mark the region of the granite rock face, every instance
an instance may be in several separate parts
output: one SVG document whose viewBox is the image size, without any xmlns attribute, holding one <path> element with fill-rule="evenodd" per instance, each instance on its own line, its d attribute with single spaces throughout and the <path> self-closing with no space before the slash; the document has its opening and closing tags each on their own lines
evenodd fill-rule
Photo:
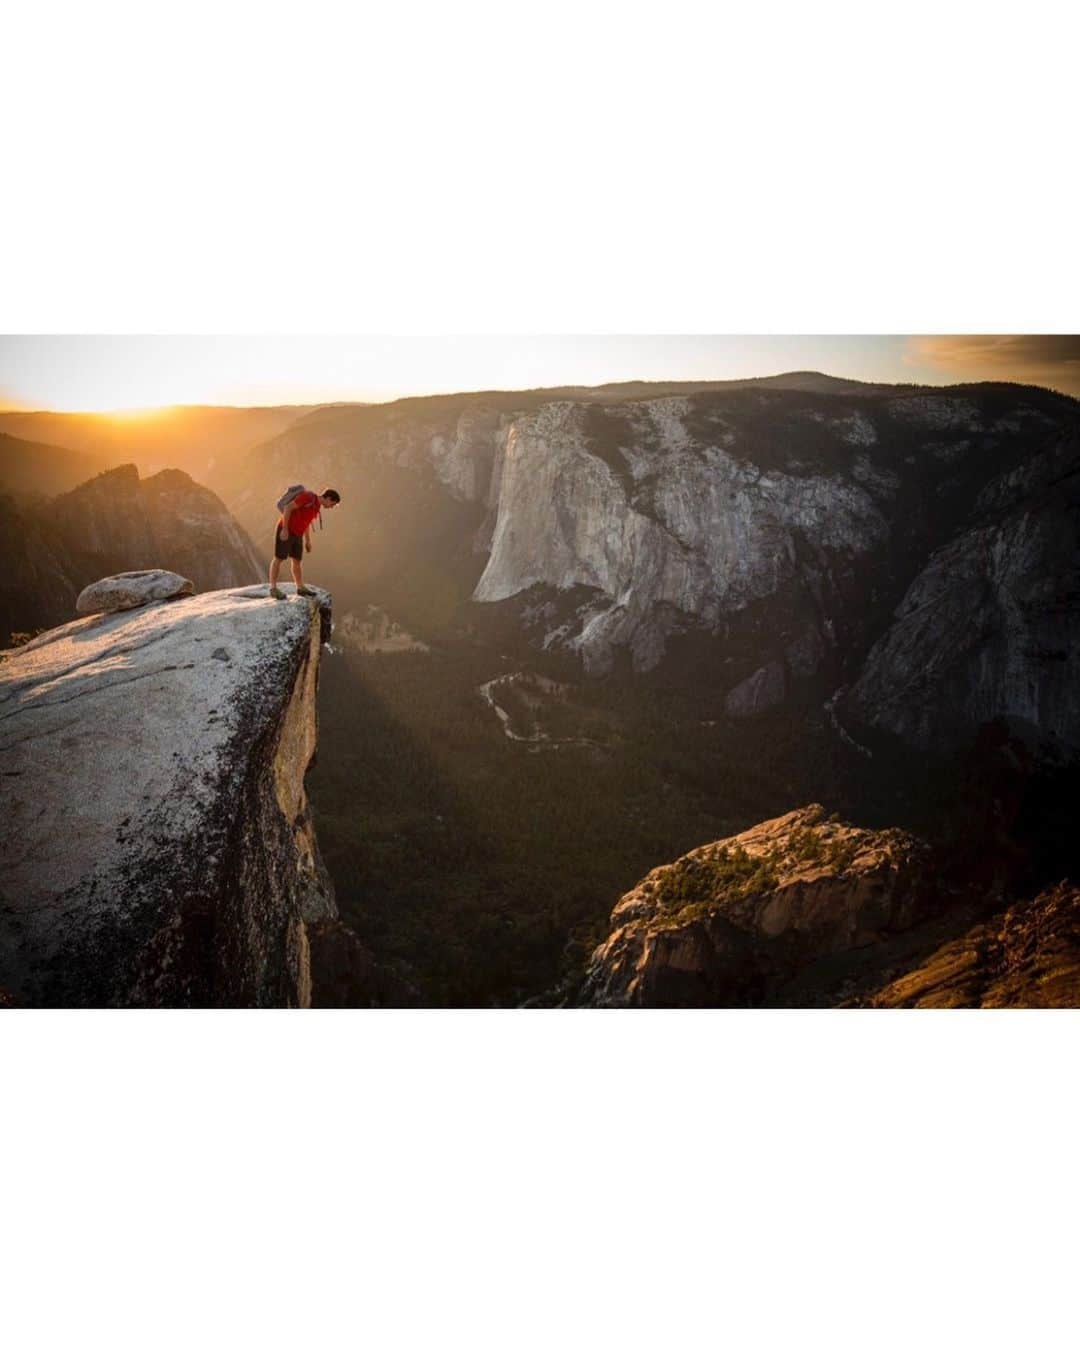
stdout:
<svg viewBox="0 0 1080 1350">
<path fill-rule="evenodd" d="M 329 595 L 273 602 L 263 586 L 210 592 L 179 602 L 84 618 L 45 634 L 0 662 L 0 755 L 4 764 L 5 808 L 0 818 L 0 985 L 17 1004 L 76 1006 L 307 1006 L 312 1000 L 309 926 L 336 921 L 333 889 L 319 854 L 303 779 L 317 747 L 316 696 L 321 640 L 329 631 Z"/>
<path fill-rule="evenodd" d="M 967 932 L 943 944 L 875 992 L 852 1002 L 871 1007 L 949 1008 L 953 1007 L 1080 1008 L 1080 887 L 1065 881 L 1031 898 L 1013 904 L 999 914 L 972 926 Z"/>
<path fill-rule="evenodd" d="M 135 466 L 127 465 L 110 471 L 53 500 L 46 509 L 46 519 L 65 541 L 71 553 L 86 560 L 120 555 L 131 561 L 125 566 L 99 567 L 96 575 L 148 567 L 164 567 L 192 580 L 198 592 L 247 584 L 260 580 L 265 570 L 264 561 L 218 497 L 179 470 L 167 469 L 141 481 Z"/>
<path fill-rule="evenodd" d="M 924 749 L 956 746 L 969 740 L 980 723 L 1000 719 L 1050 757 L 1074 760 L 1080 755 L 1080 435 L 1059 440 L 1026 463 L 990 482 L 975 501 L 969 526 L 932 556 L 907 590 L 891 624 L 871 650 L 840 711 L 846 721 L 891 732 Z"/>
<path fill-rule="evenodd" d="M 643 673 L 707 647 L 706 674 L 725 688 L 732 716 L 754 716 L 800 698 L 819 706 L 836 695 L 831 716 L 925 745 L 962 740 L 988 715 L 1038 724 L 1067 756 L 1080 736 L 1075 701 L 1077 451 L 1080 407 L 1074 399 L 1022 385 L 988 384 L 929 389 L 857 384 L 803 372 L 780 378 L 664 391 L 645 386 L 506 392 L 404 400 L 380 407 L 319 410 L 252 455 L 237 480 L 237 509 L 251 529 L 266 515 L 255 484 L 294 477 L 336 483 L 351 504 L 320 544 L 339 587 L 360 573 L 377 595 L 409 573 L 408 593 L 447 592 L 446 617 L 471 597 L 466 618 L 546 652 L 567 654 L 596 676 L 627 665 Z"/>
<path fill-rule="evenodd" d="M 674 863 L 654 869 L 613 908 L 611 936 L 592 954 L 579 1001 L 594 1006 L 755 1006 L 772 1001 L 785 982 L 813 962 L 867 948 L 905 930 L 933 911 L 936 889 L 926 846 L 904 830 L 869 831 L 827 819 L 821 806 L 812 805 L 758 825 L 738 835 L 698 848 Z"/>
<path fill-rule="evenodd" d="M 829 553 L 845 561 L 866 554 L 886 539 L 889 527 L 872 492 L 856 479 L 764 467 L 736 451 L 738 433 L 718 422 L 706 433 L 697 425 L 701 411 L 684 398 L 645 402 L 612 412 L 574 403 L 550 404 L 514 422 L 504 448 L 489 561 L 473 595 L 477 602 L 497 602 L 542 586 L 559 593 L 588 587 L 594 599 L 568 631 L 547 633 L 546 639 L 580 652 L 587 670 L 601 673 L 610 667 L 614 648 L 627 647 L 637 670 L 651 669 L 662 658 L 669 634 L 693 623 L 717 631 L 727 617 L 788 589 L 810 610 L 814 607 L 810 575 L 798 543 L 805 535 L 827 569 Z"/>
<path fill-rule="evenodd" d="M 76 602 L 76 610 L 81 615 L 109 613 L 136 608 L 149 603 L 194 594 L 194 586 L 191 580 L 158 568 L 144 571 L 119 573 L 90 584 L 79 595 Z"/>
<path fill-rule="evenodd" d="M 671 635 L 694 628 L 728 638 L 741 627 L 753 632 L 761 656 L 781 662 L 795 679 L 815 673 L 839 645 L 839 657 L 889 616 L 881 605 L 898 585 L 907 584 L 930 552 L 962 530 L 972 499 L 992 513 L 1009 492 L 1022 509 L 1042 480 L 1031 456 L 1047 442 L 1067 448 L 1056 459 L 1077 461 L 1072 439 L 1079 415 L 1074 401 L 1019 390 L 852 396 L 748 390 L 600 406 L 569 402 L 549 404 L 513 420 L 493 477 L 490 556 L 473 598 L 491 604 L 543 588 L 558 595 L 586 587 L 592 599 L 543 635 L 543 642 L 578 650 L 588 670 L 608 670 L 616 648 L 628 648 L 636 669 L 648 670 L 663 657 Z"/>
</svg>

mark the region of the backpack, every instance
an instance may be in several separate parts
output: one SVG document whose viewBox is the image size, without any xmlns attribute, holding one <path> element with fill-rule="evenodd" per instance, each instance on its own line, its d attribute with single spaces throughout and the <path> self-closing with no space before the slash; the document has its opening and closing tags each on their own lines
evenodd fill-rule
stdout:
<svg viewBox="0 0 1080 1350">
<path fill-rule="evenodd" d="M 276 505 L 279 512 L 284 513 L 286 507 L 300 494 L 307 490 L 303 484 L 295 484 L 288 487 L 283 495 L 277 500 Z M 322 515 L 320 509 L 318 516 L 318 521 L 320 529 L 322 528 Z"/>
</svg>

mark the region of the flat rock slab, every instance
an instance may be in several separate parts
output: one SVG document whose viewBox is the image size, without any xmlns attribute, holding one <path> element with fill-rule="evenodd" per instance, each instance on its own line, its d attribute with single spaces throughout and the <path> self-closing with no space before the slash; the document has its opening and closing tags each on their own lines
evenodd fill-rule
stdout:
<svg viewBox="0 0 1080 1350">
<path fill-rule="evenodd" d="M 201 890 L 211 902 L 238 847 L 239 814 L 266 778 L 287 773 L 298 801 L 315 737 L 314 674 L 320 635 L 329 629 L 329 594 L 273 600 L 265 585 L 203 593 L 179 603 L 87 617 L 48 632 L 0 661 L 0 749 L 4 802 L 0 817 L 0 986 L 21 1003 L 129 1002 L 130 972 L 140 970 L 141 945 L 185 919 Z M 270 764 L 292 718 L 294 747 Z M 295 871 L 292 851 L 284 850 L 274 865 Z M 297 711 L 300 679 L 305 679 L 302 710 Z M 268 831 L 281 813 L 265 815 Z"/>
<path fill-rule="evenodd" d="M 76 601 L 76 611 L 82 615 L 116 612 L 136 608 L 149 603 L 194 594 L 194 582 L 176 573 L 161 569 L 152 569 L 141 571 L 125 572 L 100 579 L 83 589 Z"/>
</svg>

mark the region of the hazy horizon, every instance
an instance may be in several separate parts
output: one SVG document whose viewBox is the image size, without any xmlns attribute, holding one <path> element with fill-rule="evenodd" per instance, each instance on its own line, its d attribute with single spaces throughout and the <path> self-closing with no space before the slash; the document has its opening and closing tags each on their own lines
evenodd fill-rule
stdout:
<svg viewBox="0 0 1080 1350">
<path fill-rule="evenodd" d="M 65 335 L 0 336 L 0 411 L 125 414 L 184 407 L 279 407 L 335 403 L 382 403 L 404 398 L 471 392 L 642 382 L 727 381 L 809 371 L 866 382 L 941 385 L 987 380 L 1037 384 L 1080 397 L 1080 337 L 1075 335 L 911 336 L 642 336 L 288 337 Z"/>
</svg>

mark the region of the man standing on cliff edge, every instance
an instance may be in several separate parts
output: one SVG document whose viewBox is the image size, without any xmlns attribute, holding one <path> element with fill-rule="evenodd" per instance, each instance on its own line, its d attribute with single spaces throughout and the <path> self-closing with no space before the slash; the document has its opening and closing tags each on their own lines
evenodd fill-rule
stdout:
<svg viewBox="0 0 1080 1350">
<path fill-rule="evenodd" d="M 334 508 L 340 501 L 340 495 L 336 490 L 328 488 L 320 495 L 308 490 L 301 490 L 285 502 L 275 533 L 275 553 L 269 569 L 270 596 L 276 599 L 285 599 L 284 593 L 277 586 L 281 562 L 288 556 L 298 595 L 312 596 L 316 593 L 303 584 L 301 559 L 304 550 L 311 552 L 310 528 L 316 518 L 321 518 L 321 510 Z"/>
</svg>

